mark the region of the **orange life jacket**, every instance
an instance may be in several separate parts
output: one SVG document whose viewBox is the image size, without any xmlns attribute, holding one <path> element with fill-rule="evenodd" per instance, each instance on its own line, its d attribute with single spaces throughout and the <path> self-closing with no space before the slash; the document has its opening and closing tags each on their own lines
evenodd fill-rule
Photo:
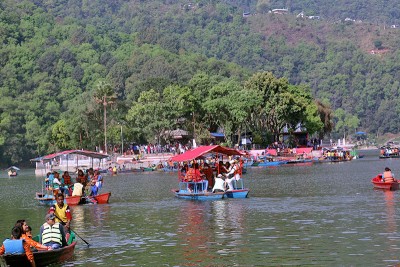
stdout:
<svg viewBox="0 0 400 267">
<path fill-rule="evenodd" d="M 385 171 L 383 174 L 383 178 L 384 182 L 393 182 L 395 181 L 392 175 L 392 172 L 390 171 Z"/>
<path fill-rule="evenodd" d="M 197 180 L 196 179 L 195 169 L 193 168 L 189 168 L 189 169 L 186 174 L 185 179 L 185 180 L 190 182 L 191 181 Z"/>
</svg>

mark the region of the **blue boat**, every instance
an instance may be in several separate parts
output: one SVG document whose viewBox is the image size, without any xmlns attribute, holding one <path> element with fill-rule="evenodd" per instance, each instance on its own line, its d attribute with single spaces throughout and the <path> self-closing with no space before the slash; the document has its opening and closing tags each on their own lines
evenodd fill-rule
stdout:
<svg viewBox="0 0 400 267">
<path fill-rule="evenodd" d="M 280 165 L 285 164 L 288 162 L 286 161 L 264 161 L 262 162 L 261 162 L 256 166 L 263 167 L 276 166 Z"/>
<path fill-rule="evenodd" d="M 244 187 L 243 179 L 237 180 L 239 181 L 234 180 L 233 183 L 234 190 L 229 190 L 225 192 L 225 196 L 228 198 L 247 198 L 250 190 Z"/>
<path fill-rule="evenodd" d="M 247 197 L 249 190 L 244 188 L 243 187 L 243 183 L 241 184 L 241 188 L 235 188 L 227 194 L 224 192 L 215 192 L 215 193 L 208 191 L 208 181 L 204 180 L 196 182 L 192 181 L 185 181 L 182 176 L 179 169 L 178 171 L 179 187 L 180 188 L 172 190 L 176 197 L 181 199 L 196 200 L 214 200 L 223 199 L 225 195 L 232 198 L 242 198 Z M 238 156 L 243 156 L 246 154 L 235 149 L 227 148 L 217 145 L 212 145 L 210 146 L 202 146 L 178 155 L 169 159 L 173 162 L 187 162 L 201 158 L 205 155 L 212 153 L 216 153 L 229 156 L 240 155 Z"/>
<path fill-rule="evenodd" d="M 207 192 L 208 181 L 204 180 L 206 181 L 198 182 L 179 182 L 179 189 L 176 189 L 172 191 L 174 192 L 176 197 L 183 199 L 192 200 L 215 200 L 222 199 L 224 196 L 224 192 L 213 193 L 208 191 Z"/>
</svg>

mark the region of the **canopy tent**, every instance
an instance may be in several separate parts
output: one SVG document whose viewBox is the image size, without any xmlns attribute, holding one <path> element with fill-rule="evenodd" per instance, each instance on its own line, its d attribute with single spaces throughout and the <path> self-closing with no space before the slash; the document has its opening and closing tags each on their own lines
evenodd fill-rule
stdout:
<svg viewBox="0 0 400 267">
<path fill-rule="evenodd" d="M 357 135 L 366 135 L 366 132 L 359 131 L 359 132 L 354 133 Z"/>
<path fill-rule="evenodd" d="M 230 156 L 235 155 L 246 155 L 245 153 L 238 150 L 224 147 L 217 145 L 213 145 L 211 146 L 200 146 L 194 149 L 188 151 L 182 154 L 180 154 L 171 158 L 171 161 L 177 162 L 188 161 L 193 160 L 202 156 L 208 153 L 218 153 Z"/>
</svg>

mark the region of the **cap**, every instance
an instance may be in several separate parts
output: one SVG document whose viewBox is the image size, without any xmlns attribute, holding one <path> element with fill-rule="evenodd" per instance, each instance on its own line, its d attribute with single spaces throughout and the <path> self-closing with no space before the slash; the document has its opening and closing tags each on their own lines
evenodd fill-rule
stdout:
<svg viewBox="0 0 400 267">
<path fill-rule="evenodd" d="M 50 214 L 46 214 L 45 219 L 46 221 L 50 219 L 52 220 L 56 218 L 55 217 L 54 213 L 48 213 Z"/>
</svg>

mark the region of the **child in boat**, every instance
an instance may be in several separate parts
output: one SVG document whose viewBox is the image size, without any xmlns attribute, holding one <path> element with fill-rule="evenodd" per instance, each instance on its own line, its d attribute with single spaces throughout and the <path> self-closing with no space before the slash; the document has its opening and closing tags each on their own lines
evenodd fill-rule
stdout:
<svg viewBox="0 0 400 267">
<path fill-rule="evenodd" d="M 31 250 L 30 251 L 30 246 L 25 240 L 21 238 L 22 234 L 22 231 L 21 226 L 14 226 L 12 230 L 12 238 L 10 239 L 6 239 L 3 243 L 3 244 L 0 248 L 0 255 L 7 254 L 21 254 L 25 253 L 26 256 L 32 267 L 36 267 L 33 254 Z"/>
</svg>

